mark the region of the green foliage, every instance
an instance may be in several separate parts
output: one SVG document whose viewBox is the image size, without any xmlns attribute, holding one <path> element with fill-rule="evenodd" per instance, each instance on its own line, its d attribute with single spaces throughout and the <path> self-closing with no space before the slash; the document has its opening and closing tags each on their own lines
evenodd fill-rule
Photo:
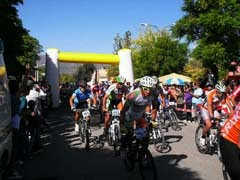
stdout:
<svg viewBox="0 0 240 180">
<path fill-rule="evenodd" d="M 240 39 L 240 5 L 238 1 L 234 0 L 184 0 L 184 4 L 182 9 L 185 13 L 185 16 L 179 20 L 177 22 L 173 28 L 173 32 L 176 37 L 185 38 L 189 42 L 197 41 L 197 48 L 193 50 L 192 56 L 203 61 L 204 67 L 208 67 L 214 63 L 218 64 L 220 69 L 223 69 L 231 60 L 235 59 L 239 59 Z"/>
<path fill-rule="evenodd" d="M 131 32 L 130 31 L 126 31 L 124 35 L 124 37 L 121 37 L 118 32 L 117 34 L 114 38 L 114 43 L 113 48 L 114 46 L 114 52 L 112 53 L 117 54 L 120 49 L 126 48 L 130 49 L 132 42 L 131 36 Z M 107 70 L 107 75 L 110 79 L 110 77 L 114 77 L 118 75 L 119 73 L 119 66 L 117 65 L 110 65 Z"/>
<path fill-rule="evenodd" d="M 60 81 L 61 85 L 63 83 L 69 82 L 70 83 L 74 83 L 76 81 L 74 77 L 74 75 L 65 73 L 64 73 L 60 75 Z"/>
<path fill-rule="evenodd" d="M 2 0 L 0 3 L 0 37 L 4 43 L 4 57 L 8 74 L 17 75 L 23 74 L 25 69 L 23 65 L 28 62 L 31 62 L 31 64 L 35 64 L 37 57 L 37 53 L 41 51 L 41 47 L 36 39 L 30 36 L 28 30 L 23 27 L 21 19 L 18 16 L 17 10 L 15 6 L 23 3 L 23 0 Z"/>
<path fill-rule="evenodd" d="M 88 82 L 89 81 L 91 80 L 92 75 L 96 69 L 94 65 L 92 64 L 84 64 L 78 68 L 76 74 L 74 74 L 74 79 L 78 81 L 80 80 L 84 80 Z"/>
<path fill-rule="evenodd" d="M 197 80 L 203 78 L 207 71 L 207 69 L 203 67 L 202 61 L 195 59 L 190 59 L 186 65 L 184 67 L 184 74 L 185 74 L 190 77 L 194 80 Z"/>
<path fill-rule="evenodd" d="M 28 35 L 23 35 L 23 43 L 21 48 L 22 48 L 23 55 L 17 57 L 17 60 L 23 65 L 30 63 L 33 67 L 36 63 L 36 60 L 39 59 L 39 55 L 42 51 L 42 47 L 39 43 L 38 40 Z"/>
<path fill-rule="evenodd" d="M 112 65 L 114 64 L 110 65 L 107 69 L 107 74 L 108 78 L 113 77 L 115 77 L 119 75 L 119 65 Z"/>
<path fill-rule="evenodd" d="M 39 80 L 43 80 L 45 76 L 45 65 L 44 67 L 40 67 L 38 68 L 39 74 Z"/>
<path fill-rule="evenodd" d="M 168 32 L 152 32 L 151 30 L 147 30 L 144 34 L 140 34 L 139 38 L 135 40 L 132 49 L 133 53 L 134 75 L 137 78 L 147 75 L 151 75 L 160 76 L 175 72 L 176 73 L 183 73 L 183 68 L 187 60 L 187 54 L 188 50 L 187 48 L 187 44 L 181 43 L 177 40 L 172 38 Z"/>
<path fill-rule="evenodd" d="M 214 63 L 217 64 L 222 67 L 226 67 L 228 63 L 228 62 L 226 59 L 227 53 L 226 55 L 226 50 L 223 46 L 223 45 L 218 42 L 210 44 L 208 44 L 200 43 L 199 46 L 196 47 L 192 54 L 192 56 L 202 61 L 204 67 L 211 67 Z"/>
</svg>

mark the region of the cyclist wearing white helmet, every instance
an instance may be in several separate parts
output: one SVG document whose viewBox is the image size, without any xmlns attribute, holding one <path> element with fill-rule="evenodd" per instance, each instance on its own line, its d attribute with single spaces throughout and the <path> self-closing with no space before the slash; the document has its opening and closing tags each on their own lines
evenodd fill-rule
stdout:
<svg viewBox="0 0 240 180">
<path fill-rule="evenodd" d="M 140 87 L 134 90 L 127 95 L 125 104 L 121 113 L 121 128 L 125 130 L 130 130 L 137 127 L 141 127 L 146 128 L 148 125 L 144 118 L 145 112 L 149 112 L 150 106 L 153 105 L 152 112 L 152 119 L 156 120 L 156 109 L 157 105 L 153 100 L 153 96 L 151 96 L 151 89 L 154 85 L 154 82 L 152 78 L 148 76 L 144 76 L 140 81 Z"/>
<path fill-rule="evenodd" d="M 108 132 L 108 126 L 111 116 L 110 118 L 110 113 L 109 113 L 115 105 L 120 111 L 121 111 L 123 107 L 123 103 L 122 100 L 123 96 L 125 96 L 127 92 L 126 87 L 125 89 L 124 84 L 126 80 L 127 79 L 120 75 L 116 77 L 116 83 L 113 83 L 107 90 L 103 98 L 103 102 L 102 108 L 105 113 L 105 117 L 104 130 L 103 135 L 105 135 L 106 136 Z"/>
<path fill-rule="evenodd" d="M 205 123 L 205 126 L 202 133 L 202 138 L 200 139 L 200 143 L 203 145 L 205 145 L 205 139 L 209 130 L 211 127 L 212 126 L 211 119 L 214 118 L 220 119 L 221 117 L 220 113 L 223 113 L 222 108 L 223 110 L 223 106 L 227 106 L 228 114 L 232 114 L 233 110 L 231 104 L 230 105 L 230 100 L 226 92 L 227 89 L 226 88 L 225 84 L 221 81 L 219 81 L 215 86 L 215 87 L 216 88 L 209 92 L 203 105 L 201 109 L 201 115 Z"/>
</svg>

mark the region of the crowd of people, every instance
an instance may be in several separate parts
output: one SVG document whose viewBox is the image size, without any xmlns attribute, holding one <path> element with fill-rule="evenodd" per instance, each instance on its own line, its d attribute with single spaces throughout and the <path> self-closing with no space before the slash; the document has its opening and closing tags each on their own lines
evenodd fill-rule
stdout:
<svg viewBox="0 0 240 180">
<path fill-rule="evenodd" d="M 240 152 L 240 128 L 239 113 L 240 107 L 239 103 L 240 97 L 240 86 L 238 79 L 217 81 L 210 72 L 206 82 L 198 81 L 179 85 L 177 84 L 167 84 L 159 81 L 156 76 L 145 76 L 132 84 L 126 81 L 125 77 L 119 75 L 112 81 L 96 82 L 91 85 L 83 80 L 75 84 L 71 84 L 67 83 L 60 86 L 60 101 L 70 105 L 71 109 L 74 113 L 75 127 L 75 132 L 79 131 L 78 121 L 80 116 L 76 109 L 84 107 L 101 110 L 104 114 L 103 119 L 104 123 L 103 136 L 108 134 L 109 123 L 111 115 L 109 112 L 114 108 L 118 108 L 121 113 L 120 119 L 122 132 L 127 133 L 132 132 L 132 129 L 142 128 L 146 128 L 148 124 L 145 119 L 145 112 L 151 113 L 151 122 L 156 122 L 157 111 L 166 108 L 173 101 L 176 105 L 175 111 L 179 120 L 185 120 L 189 122 L 196 122 L 199 114 L 204 122 L 205 126 L 202 133 L 201 144 L 205 145 L 208 132 L 212 125 L 211 121 L 214 117 L 220 119 L 222 115 L 228 117 L 226 122 L 221 131 L 220 148 L 226 168 L 232 179 L 238 179 L 240 170 L 240 162 L 239 158 Z M 32 153 L 38 151 L 42 148 L 40 135 L 44 128 L 48 126 L 46 119 L 48 112 L 52 105 L 51 96 L 51 87 L 46 80 L 40 82 L 36 82 L 33 76 L 30 75 L 30 68 L 27 64 L 26 69 L 26 73 L 20 84 L 15 77 L 9 77 L 9 87 L 11 95 L 12 111 L 13 141 L 13 149 L 9 175 L 16 176 L 15 165 L 23 163 L 25 159 L 31 157 Z M 124 146 L 124 139 L 121 146 Z"/>
<path fill-rule="evenodd" d="M 215 118 L 220 119 L 222 115 L 227 117 L 227 120 L 221 131 L 222 133 L 220 144 L 220 148 L 222 153 L 223 161 L 232 179 L 238 179 L 240 170 L 240 162 L 239 158 L 240 152 L 240 131 L 239 106 L 240 88 L 238 80 L 228 80 L 216 81 L 211 73 L 210 74 L 206 82 L 196 81 L 192 83 L 185 83 L 184 85 L 172 84 L 166 84 L 158 81 L 158 78 L 154 76 L 143 76 L 139 81 L 132 84 L 132 85 L 122 76 L 117 76 L 113 82 L 109 82 L 105 84 L 95 82 L 91 88 L 85 81 L 81 81 L 78 87 L 74 92 L 70 98 L 69 103 L 73 111 L 81 106 L 84 101 L 86 106 L 96 108 L 98 103 L 100 108 L 104 113 L 104 125 L 103 136 L 107 136 L 110 118 L 111 114 L 110 113 L 113 107 L 117 107 L 121 113 L 121 130 L 125 133 L 130 131 L 130 129 L 142 128 L 146 128 L 148 124 L 145 119 L 145 113 L 147 112 L 151 113 L 152 122 L 156 121 L 156 113 L 159 109 L 163 109 L 169 105 L 169 102 L 174 102 L 176 106 L 175 110 L 179 119 L 191 122 L 197 122 L 198 111 L 205 126 L 202 133 L 201 144 L 204 146 L 208 137 L 208 132 L 212 125 L 212 120 Z M 75 111 L 75 131 L 79 131 L 78 123 L 79 115 L 78 116 Z"/>
<path fill-rule="evenodd" d="M 11 161 L 9 167 L 4 176 L 10 179 L 19 179 L 23 176 L 18 172 L 16 167 L 23 164 L 25 160 L 31 158 L 33 154 L 39 151 L 43 148 L 41 141 L 40 134 L 44 131 L 44 127 L 48 127 L 49 126 L 46 119 L 48 112 L 51 108 L 52 104 L 51 95 L 51 87 L 48 82 L 44 80 L 40 82 L 36 82 L 36 79 L 30 73 L 30 66 L 26 64 L 26 72 L 23 78 L 18 79 L 13 76 L 9 76 L 9 87 L 11 99 L 12 125 L 12 152 Z"/>
</svg>

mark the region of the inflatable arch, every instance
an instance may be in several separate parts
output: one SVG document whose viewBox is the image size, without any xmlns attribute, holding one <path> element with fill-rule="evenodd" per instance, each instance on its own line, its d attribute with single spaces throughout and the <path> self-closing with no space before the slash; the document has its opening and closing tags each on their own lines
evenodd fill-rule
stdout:
<svg viewBox="0 0 240 180">
<path fill-rule="evenodd" d="M 51 86 L 52 97 L 53 103 L 53 107 L 58 107 L 59 105 L 59 99 L 60 95 L 59 88 L 59 62 L 70 63 L 82 63 L 103 64 L 119 64 L 119 73 L 129 81 L 129 82 L 133 83 L 134 79 L 133 74 L 132 62 L 131 57 L 131 51 L 128 49 L 123 49 L 119 50 L 118 55 L 108 54 L 93 54 L 87 53 L 65 52 L 61 52 L 57 49 L 48 49 L 46 52 L 46 78 L 50 84 Z"/>
</svg>

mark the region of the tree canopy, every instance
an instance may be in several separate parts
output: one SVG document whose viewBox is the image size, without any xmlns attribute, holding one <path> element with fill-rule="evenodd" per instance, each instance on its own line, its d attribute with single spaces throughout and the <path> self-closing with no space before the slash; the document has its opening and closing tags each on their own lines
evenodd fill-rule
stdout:
<svg viewBox="0 0 240 180">
<path fill-rule="evenodd" d="M 35 66 L 35 62 L 39 59 L 38 54 L 42 51 L 42 47 L 39 43 L 37 39 L 29 35 L 29 31 L 23 27 L 22 21 L 18 16 L 18 12 L 16 8 L 17 5 L 23 4 L 23 0 L 2 0 L 0 3 L 0 10 L 1 8 L 0 15 L 0 37 L 4 43 L 4 57 L 8 74 L 17 75 L 22 74 L 24 69 L 24 64 L 29 63 Z"/>
<path fill-rule="evenodd" d="M 172 38 L 170 33 L 166 31 L 157 32 L 153 32 L 151 29 L 147 29 L 143 34 L 140 34 L 139 38 L 134 41 L 132 50 L 133 52 L 134 76 L 137 78 L 147 75 L 151 75 L 159 76 L 168 74 L 174 72 L 179 73 L 183 73 L 183 68 L 187 60 L 187 53 L 188 51 L 187 44 L 181 43 L 176 39 Z"/>
<path fill-rule="evenodd" d="M 117 34 L 114 38 L 114 45 L 113 43 L 114 50 L 113 54 L 117 54 L 120 49 L 126 48 L 130 49 L 131 44 L 132 42 L 131 33 L 130 31 L 126 31 L 123 36 L 122 38 L 118 32 Z M 107 75 L 110 79 L 110 77 L 114 77 L 118 75 L 119 75 L 119 66 L 117 65 L 110 65 L 108 69 L 107 70 Z"/>
<path fill-rule="evenodd" d="M 239 55 L 240 43 L 240 5 L 239 1 L 233 0 L 184 0 L 184 4 L 182 8 L 185 14 L 182 18 L 178 20 L 173 28 L 173 32 L 176 37 L 185 38 L 189 42 L 196 42 L 197 46 L 193 51 L 191 55 L 195 58 L 201 60 L 203 63 L 204 67 L 210 67 L 215 64 L 222 70 L 226 69 L 226 68 L 230 61 L 240 59 Z"/>
<path fill-rule="evenodd" d="M 74 76 L 77 81 L 83 80 L 87 81 L 87 82 L 91 80 L 92 75 L 96 69 L 94 65 L 92 64 L 84 64 L 78 68 L 76 74 L 75 72 Z"/>
</svg>

